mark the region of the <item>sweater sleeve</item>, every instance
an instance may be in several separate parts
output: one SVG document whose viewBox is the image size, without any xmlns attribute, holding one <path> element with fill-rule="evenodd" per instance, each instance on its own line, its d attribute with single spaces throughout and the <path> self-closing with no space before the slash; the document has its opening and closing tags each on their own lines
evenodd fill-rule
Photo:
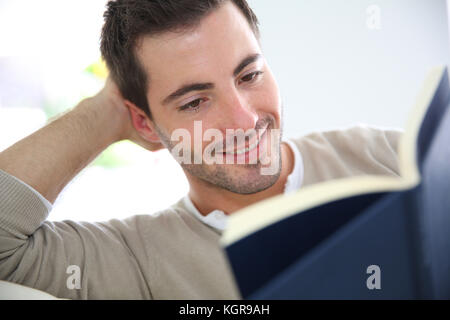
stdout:
<svg viewBox="0 0 450 320">
<path fill-rule="evenodd" d="M 151 295 L 140 266 L 120 230 L 128 227 L 125 222 L 116 221 L 101 223 L 86 223 L 69 221 L 59 222 L 46 221 L 49 211 L 47 204 L 35 191 L 18 179 L 0 170 L 0 279 L 20 284 L 47 292 L 59 298 L 80 299 L 126 298 L 137 299 L 150 299 Z"/>
<path fill-rule="evenodd" d="M 0 228 L 20 239 L 25 239 L 35 231 L 47 217 L 51 209 L 51 205 L 45 202 L 43 197 L 36 191 L 17 178 L 0 170 Z"/>
</svg>

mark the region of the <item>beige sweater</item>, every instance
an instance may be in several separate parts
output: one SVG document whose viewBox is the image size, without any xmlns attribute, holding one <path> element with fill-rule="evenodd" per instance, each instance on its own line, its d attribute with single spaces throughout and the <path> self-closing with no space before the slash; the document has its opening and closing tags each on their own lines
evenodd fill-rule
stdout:
<svg viewBox="0 0 450 320">
<path fill-rule="evenodd" d="M 68 221 L 60 222 L 45 221 L 49 211 L 43 201 L 28 188 L 13 177 L 0 170 L 0 279 L 39 289 L 61 298 L 78 299 L 239 299 L 240 297 L 223 251 L 219 244 L 221 231 L 205 224 L 192 214 L 181 200 L 170 208 L 154 215 L 134 216 L 124 220 L 111 220 L 107 222 L 89 223 Z M 365 174 L 384 175 L 397 175 L 399 171 L 397 161 L 397 144 L 402 132 L 363 126 L 356 126 L 351 128 L 324 132 L 318 132 L 293 140 L 298 147 L 302 157 L 304 166 L 303 186 L 334 179 Z M 73 272 L 69 267 L 74 265 L 80 267 L 80 290 L 67 284 Z"/>
</svg>

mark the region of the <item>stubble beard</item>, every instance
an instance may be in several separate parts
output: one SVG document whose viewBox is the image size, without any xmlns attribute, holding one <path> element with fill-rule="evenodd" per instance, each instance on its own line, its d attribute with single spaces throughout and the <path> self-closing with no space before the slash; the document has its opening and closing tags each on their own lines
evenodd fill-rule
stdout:
<svg viewBox="0 0 450 320">
<path fill-rule="evenodd" d="M 265 175 L 261 173 L 263 166 L 259 158 L 256 163 L 250 164 L 217 164 L 209 165 L 203 162 L 200 164 L 190 164 L 180 163 L 183 170 L 190 175 L 200 180 L 212 188 L 226 190 L 233 193 L 244 195 L 248 195 L 258 193 L 268 189 L 274 185 L 280 177 L 282 164 L 281 151 L 282 131 L 280 127 L 279 133 L 276 137 L 276 141 L 272 141 L 271 135 L 274 134 L 272 131 L 274 127 L 274 120 L 271 119 L 267 132 L 267 143 L 271 153 L 274 152 L 271 161 L 278 162 L 277 169 L 273 174 Z M 171 152 L 177 143 L 173 142 L 168 135 L 155 124 L 155 128 L 164 146 Z"/>
</svg>

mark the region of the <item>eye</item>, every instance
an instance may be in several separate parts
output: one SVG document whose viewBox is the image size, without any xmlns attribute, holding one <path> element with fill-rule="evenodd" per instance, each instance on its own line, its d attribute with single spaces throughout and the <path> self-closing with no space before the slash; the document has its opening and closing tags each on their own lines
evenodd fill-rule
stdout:
<svg viewBox="0 0 450 320">
<path fill-rule="evenodd" d="M 261 71 L 257 71 L 252 73 L 251 73 L 241 78 L 241 81 L 249 83 L 250 82 L 252 82 L 265 72 Z"/>
<path fill-rule="evenodd" d="M 201 103 L 203 99 L 197 99 L 193 101 L 178 108 L 179 111 L 198 111 L 198 110 L 200 107 L 200 103 Z"/>
</svg>

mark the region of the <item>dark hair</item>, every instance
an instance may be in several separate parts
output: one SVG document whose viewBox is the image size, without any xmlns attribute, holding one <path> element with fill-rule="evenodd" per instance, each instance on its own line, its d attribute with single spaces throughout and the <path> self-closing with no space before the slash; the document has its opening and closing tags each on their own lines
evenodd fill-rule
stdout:
<svg viewBox="0 0 450 320">
<path fill-rule="evenodd" d="M 107 4 L 101 36 L 101 53 L 110 72 L 110 76 L 116 83 L 124 98 L 132 102 L 140 108 L 152 119 L 150 108 L 146 96 L 149 80 L 137 57 L 136 50 L 137 43 L 143 36 L 152 35 L 169 31 L 176 31 L 194 27 L 199 24 L 201 19 L 227 1 L 232 1 L 244 15 L 255 35 L 259 39 L 258 19 L 245 0 L 111 0 Z"/>
</svg>

